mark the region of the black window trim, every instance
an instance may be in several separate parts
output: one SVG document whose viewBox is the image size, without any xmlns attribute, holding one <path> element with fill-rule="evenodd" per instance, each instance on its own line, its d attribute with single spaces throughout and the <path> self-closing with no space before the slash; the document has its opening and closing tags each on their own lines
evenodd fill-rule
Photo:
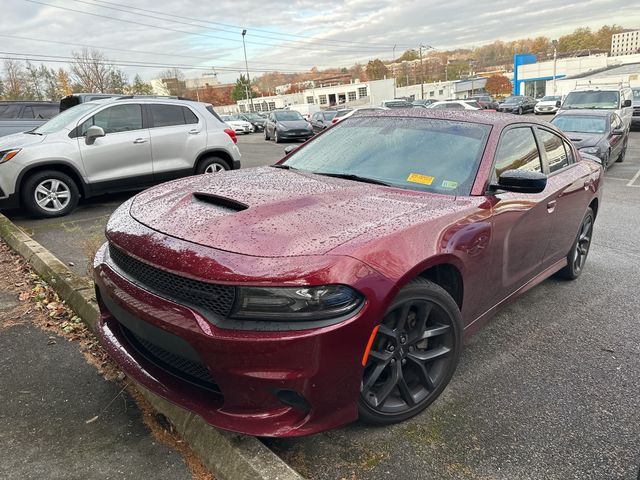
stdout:
<svg viewBox="0 0 640 480">
<path fill-rule="evenodd" d="M 183 104 L 167 103 L 148 103 L 143 105 L 143 109 L 146 113 L 146 128 L 151 129 L 164 128 L 180 126 L 199 125 L 202 119 L 200 117 L 195 111 L 188 106 Z M 180 124 L 165 125 L 159 126 L 155 126 L 153 122 L 151 111 L 152 106 L 165 106 L 176 107 L 181 108 L 184 123 Z M 184 108 L 188 108 L 196 117 L 199 121 L 195 124 L 191 123 L 187 123 L 186 118 L 184 111 Z M 220 121 L 225 122 L 221 118 Z M 145 116 L 143 115 L 143 121 Z M 142 125 L 145 125 L 144 121 Z"/>
<path fill-rule="evenodd" d="M 69 132 L 68 136 L 71 138 L 77 138 L 79 137 L 84 138 L 85 135 L 81 135 L 81 129 L 83 124 L 90 119 L 109 108 L 117 106 L 136 105 L 140 107 L 142 112 L 142 126 L 140 129 L 136 129 L 128 130 L 120 132 L 112 132 L 107 135 L 113 135 L 144 130 L 148 128 L 145 117 L 145 111 L 144 104 L 139 103 L 135 102 L 130 102 L 126 103 L 118 103 L 114 104 L 110 103 L 100 110 L 94 111 L 86 117 L 82 119 L 77 123 L 76 127 Z"/>
<path fill-rule="evenodd" d="M 564 172 L 575 165 L 576 156 L 574 151 L 572 142 L 566 139 L 562 134 L 540 125 L 535 125 L 534 131 L 540 152 L 542 153 L 541 157 L 543 160 L 543 169 L 548 178 L 555 176 L 556 174 Z M 566 166 L 553 172 L 550 172 L 546 150 L 544 148 L 540 148 L 540 145 L 544 145 L 539 135 L 540 130 L 556 135 L 564 141 L 565 145 L 569 145 L 572 149 L 573 163 L 569 162 Z"/>
</svg>

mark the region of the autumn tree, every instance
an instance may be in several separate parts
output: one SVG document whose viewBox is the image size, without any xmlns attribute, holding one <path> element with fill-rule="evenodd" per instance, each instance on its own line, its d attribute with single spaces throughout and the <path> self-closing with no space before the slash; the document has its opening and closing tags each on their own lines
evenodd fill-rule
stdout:
<svg viewBox="0 0 640 480">
<path fill-rule="evenodd" d="M 488 78 L 484 87 L 486 91 L 492 95 L 497 96 L 507 95 L 511 93 L 513 88 L 512 84 L 508 78 L 502 75 L 495 75 Z"/>
<path fill-rule="evenodd" d="M 56 77 L 57 83 L 57 87 L 61 97 L 64 97 L 72 94 L 71 82 L 68 73 L 64 69 L 60 68 L 57 73 Z"/>
<path fill-rule="evenodd" d="M 97 92 L 104 93 L 108 91 L 113 80 L 112 73 L 114 68 L 108 61 L 103 53 L 98 50 L 84 48 L 79 52 L 72 52 L 73 61 L 70 66 L 70 74 L 73 82 L 78 86 L 80 90 L 87 92 Z"/>
<path fill-rule="evenodd" d="M 368 80 L 379 80 L 389 75 L 389 71 L 385 64 L 379 59 L 376 59 L 369 61 L 366 67 L 366 72 Z"/>
<path fill-rule="evenodd" d="M 420 58 L 418 51 L 414 49 L 407 49 L 397 60 L 393 60 L 397 62 L 407 61 L 411 61 L 416 60 Z"/>
</svg>

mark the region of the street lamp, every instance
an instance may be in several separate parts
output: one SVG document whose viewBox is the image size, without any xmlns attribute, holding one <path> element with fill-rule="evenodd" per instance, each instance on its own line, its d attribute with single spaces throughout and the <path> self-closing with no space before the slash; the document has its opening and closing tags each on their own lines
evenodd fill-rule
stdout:
<svg viewBox="0 0 640 480">
<path fill-rule="evenodd" d="M 396 67 L 395 62 L 396 64 L 395 54 L 396 46 L 394 43 L 393 50 L 393 63 L 394 67 L 393 71 L 394 89 L 394 100 L 396 97 Z"/>
<path fill-rule="evenodd" d="M 421 44 L 419 47 L 420 57 L 420 65 L 421 73 L 420 77 L 421 87 L 421 99 L 424 99 L 424 75 L 423 62 L 422 49 L 427 47 Z"/>
<path fill-rule="evenodd" d="M 243 28 L 242 33 L 243 48 L 244 54 L 246 71 L 248 88 L 248 97 L 250 101 L 250 108 L 253 113 L 255 111 L 252 98 L 250 84 L 251 83 L 250 78 L 248 67 L 247 56 L 246 52 L 245 37 L 247 30 Z"/>
<path fill-rule="evenodd" d="M 553 63 L 554 61 L 553 68 L 553 93 L 555 96 L 556 92 L 556 85 L 557 63 L 557 45 L 558 41 L 554 39 L 553 41 L 552 39 L 553 51 Z"/>
</svg>

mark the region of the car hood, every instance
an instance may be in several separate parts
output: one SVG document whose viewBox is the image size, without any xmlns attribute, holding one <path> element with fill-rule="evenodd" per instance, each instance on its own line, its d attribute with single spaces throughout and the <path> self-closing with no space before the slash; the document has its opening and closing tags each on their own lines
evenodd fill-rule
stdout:
<svg viewBox="0 0 640 480">
<path fill-rule="evenodd" d="M 294 121 L 278 121 L 278 125 L 282 126 L 288 129 L 305 129 L 309 128 L 309 123 L 305 120 L 296 120 Z"/>
<path fill-rule="evenodd" d="M 29 145 L 34 144 L 42 143 L 46 137 L 46 135 L 41 135 L 22 133 L 16 133 L 0 137 L 0 151 L 15 148 L 21 148 Z"/>
<path fill-rule="evenodd" d="M 576 146 L 577 148 L 581 148 L 593 146 L 596 146 L 604 136 L 604 134 L 595 134 L 576 132 L 564 132 L 569 138 Z"/>
<path fill-rule="evenodd" d="M 252 256 L 275 257 L 324 254 L 362 235 L 373 238 L 414 226 L 418 217 L 422 221 L 454 213 L 458 208 L 466 208 L 466 203 L 453 196 L 439 195 L 382 186 L 270 167 L 263 167 L 209 175 L 203 175 L 167 183 L 138 194 L 131 203 L 130 214 L 137 221 L 166 235 L 209 247 Z"/>
</svg>

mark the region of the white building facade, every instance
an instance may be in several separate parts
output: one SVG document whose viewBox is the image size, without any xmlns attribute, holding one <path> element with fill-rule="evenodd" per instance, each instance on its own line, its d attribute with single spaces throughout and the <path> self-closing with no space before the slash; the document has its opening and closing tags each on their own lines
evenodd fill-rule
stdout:
<svg viewBox="0 0 640 480">
<path fill-rule="evenodd" d="M 640 30 L 633 30 L 612 35 L 611 46 L 611 56 L 624 55 L 640 54 Z"/>
</svg>

